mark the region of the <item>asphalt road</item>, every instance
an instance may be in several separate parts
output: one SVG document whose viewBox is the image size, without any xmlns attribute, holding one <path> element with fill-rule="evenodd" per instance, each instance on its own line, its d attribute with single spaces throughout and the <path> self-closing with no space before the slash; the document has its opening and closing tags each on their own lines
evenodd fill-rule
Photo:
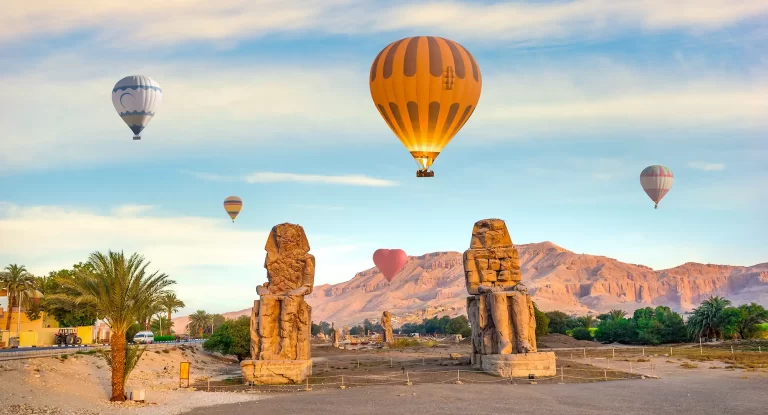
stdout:
<svg viewBox="0 0 768 415">
<path fill-rule="evenodd" d="M 59 346 L 37 347 L 10 348 L 4 349 L 0 349 L 0 356 L 4 353 L 9 353 L 31 351 L 61 350 L 88 350 L 91 348 L 98 346 L 99 345 L 82 345 L 80 346 Z M 197 343 L 205 341 L 201 339 L 196 339 L 185 342 L 156 343 L 152 343 L 160 345 L 162 344 L 177 345 L 182 344 Z"/>
<path fill-rule="evenodd" d="M 764 373 L 752 374 L 748 379 L 720 372 L 723 376 L 686 377 L 605 382 L 587 384 L 549 385 L 468 385 L 443 384 L 439 385 L 388 386 L 264 395 L 264 400 L 203 408 L 186 413 L 190 415 L 241 414 L 315 414 L 358 415 L 362 413 L 381 415 L 398 415 L 407 414 L 430 415 L 462 414 L 483 415 L 519 414 L 524 415 L 591 415 L 595 414 L 648 415 L 757 414 L 768 414 L 768 378 Z"/>
</svg>

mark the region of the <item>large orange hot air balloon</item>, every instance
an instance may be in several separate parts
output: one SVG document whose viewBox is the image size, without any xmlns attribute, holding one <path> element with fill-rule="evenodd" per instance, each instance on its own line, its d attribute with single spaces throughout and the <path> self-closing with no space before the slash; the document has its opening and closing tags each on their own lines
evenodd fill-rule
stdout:
<svg viewBox="0 0 768 415">
<path fill-rule="evenodd" d="M 465 124 L 475 109 L 481 93 L 482 80 L 479 67 L 471 54 L 458 43 L 440 37 L 420 36 L 401 39 L 385 47 L 376 57 L 370 70 L 370 89 L 373 100 L 379 112 L 391 129 L 410 152 L 419 167 L 416 177 L 434 177 L 434 172 L 428 170 L 442 150 Z"/>
</svg>

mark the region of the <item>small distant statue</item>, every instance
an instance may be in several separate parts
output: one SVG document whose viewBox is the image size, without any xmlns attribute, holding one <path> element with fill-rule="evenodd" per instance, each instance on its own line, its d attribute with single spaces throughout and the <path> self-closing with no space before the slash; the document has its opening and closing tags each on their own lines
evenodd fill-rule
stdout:
<svg viewBox="0 0 768 415">
<path fill-rule="evenodd" d="M 381 324 L 383 329 L 383 340 L 382 338 L 383 343 L 390 344 L 392 343 L 394 339 L 391 321 L 392 321 L 391 315 L 388 311 L 384 311 L 382 316 L 382 320 Z"/>
</svg>

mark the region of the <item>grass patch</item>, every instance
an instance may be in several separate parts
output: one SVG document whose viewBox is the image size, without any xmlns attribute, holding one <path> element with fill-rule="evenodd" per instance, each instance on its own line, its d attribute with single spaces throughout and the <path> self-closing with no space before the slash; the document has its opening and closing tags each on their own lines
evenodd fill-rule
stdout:
<svg viewBox="0 0 768 415">
<path fill-rule="evenodd" d="M 691 369 L 698 368 L 698 365 L 689 363 L 688 362 L 684 362 L 679 366 L 682 368 L 687 369 Z"/>
<path fill-rule="evenodd" d="M 94 355 L 98 352 L 95 350 L 89 350 L 87 351 L 78 351 L 74 354 L 79 355 Z"/>
<path fill-rule="evenodd" d="M 409 347 L 417 347 L 421 345 L 421 341 L 411 338 L 397 338 L 388 346 L 392 349 L 401 349 Z"/>
</svg>

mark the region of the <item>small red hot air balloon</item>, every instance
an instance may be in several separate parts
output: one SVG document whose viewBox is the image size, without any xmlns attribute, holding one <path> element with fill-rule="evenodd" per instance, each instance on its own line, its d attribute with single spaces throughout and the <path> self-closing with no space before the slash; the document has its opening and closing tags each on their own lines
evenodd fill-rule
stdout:
<svg viewBox="0 0 768 415">
<path fill-rule="evenodd" d="M 389 283 L 394 279 L 395 275 L 403 268 L 407 260 L 407 255 L 402 249 L 377 249 L 373 255 L 373 262 L 382 273 Z"/>
</svg>

